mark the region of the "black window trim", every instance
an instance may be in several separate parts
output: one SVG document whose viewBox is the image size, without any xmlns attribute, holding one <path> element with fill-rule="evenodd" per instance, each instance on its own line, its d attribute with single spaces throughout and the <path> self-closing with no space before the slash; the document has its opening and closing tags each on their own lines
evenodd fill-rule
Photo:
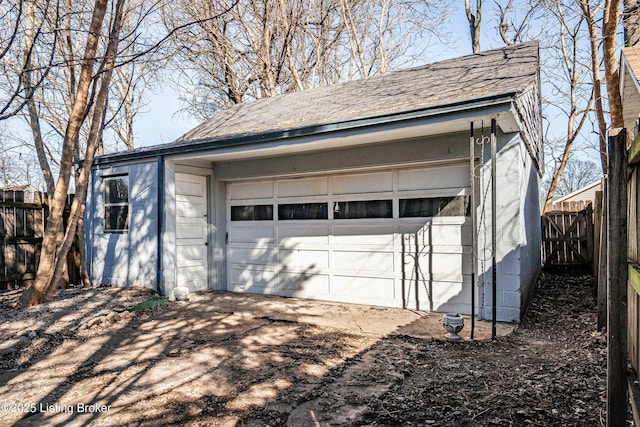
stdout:
<svg viewBox="0 0 640 427">
<path fill-rule="evenodd" d="M 129 192 L 129 183 L 130 185 L 129 174 L 123 174 L 107 175 L 101 176 L 103 187 L 103 233 L 108 234 L 127 234 L 129 230 L 130 209 Z M 108 207 L 113 207 L 115 206 L 123 206 L 127 208 L 126 228 L 120 229 L 111 229 L 107 227 L 106 212 Z M 107 199 L 107 181 L 126 180 L 127 186 L 127 202 L 107 202 L 106 197 Z"/>
<path fill-rule="evenodd" d="M 248 204 L 230 205 L 229 219 L 233 222 L 246 222 L 257 221 L 261 222 L 268 221 L 272 221 L 275 219 L 273 205 L 272 203 L 264 203 L 262 204 Z M 234 208 L 241 208 L 244 207 L 254 207 L 254 219 L 234 219 Z M 271 207 L 271 212 L 270 218 L 263 218 L 255 219 L 255 207 Z"/>
</svg>

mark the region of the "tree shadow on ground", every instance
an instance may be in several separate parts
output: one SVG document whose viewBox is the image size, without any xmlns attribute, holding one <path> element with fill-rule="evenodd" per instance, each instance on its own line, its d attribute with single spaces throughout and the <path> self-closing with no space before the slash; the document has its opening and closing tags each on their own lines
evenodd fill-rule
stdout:
<svg viewBox="0 0 640 427">
<path fill-rule="evenodd" d="M 455 343 L 397 335 L 377 336 L 346 333 L 336 329 L 301 323 L 291 316 L 286 320 L 274 319 L 278 298 L 259 300 L 242 296 L 231 305 L 225 293 L 213 293 L 185 304 L 165 304 L 141 313 L 123 315 L 108 324 L 78 332 L 75 340 L 68 340 L 23 370 L 2 374 L 1 401 L 33 399 L 35 403 L 77 408 L 78 403 L 110 407 L 106 412 L 36 412 L 1 425 L 191 425 L 270 426 L 287 425 L 525 425 L 598 425 L 602 415 L 604 338 L 595 332 L 595 315 L 589 285 L 544 276 L 543 281 L 556 281 L 556 286 L 542 285 L 521 328 L 515 334 L 495 341 L 469 341 Z"/>
</svg>

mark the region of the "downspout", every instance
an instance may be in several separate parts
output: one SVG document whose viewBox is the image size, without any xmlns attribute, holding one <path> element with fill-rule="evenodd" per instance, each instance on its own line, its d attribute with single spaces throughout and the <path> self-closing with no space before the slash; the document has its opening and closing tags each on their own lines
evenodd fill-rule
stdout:
<svg viewBox="0 0 640 427">
<path fill-rule="evenodd" d="M 157 248 L 156 271 L 156 289 L 160 295 L 165 295 L 165 291 L 164 286 L 162 270 L 163 246 L 163 238 L 162 231 L 163 227 L 164 205 L 164 157 L 160 154 L 157 158 L 157 171 L 158 175 L 157 180 L 157 196 L 158 200 L 157 207 Z"/>
<path fill-rule="evenodd" d="M 474 128 L 473 121 L 470 124 L 470 162 L 469 166 L 471 194 L 470 200 L 471 210 L 471 219 L 472 223 L 471 236 L 471 243 L 472 247 L 471 256 L 471 327 L 470 338 L 474 340 L 475 322 L 475 304 L 476 294 L 475 290 L 476 258 L 476 215 L 475 192 L 475 151 Z"/>
<path fill-rule="evenodd" d="M 491 232 L 492 236 L 492 340 L 496 340 L 496 329 L 497 309 L 496 305 L 497 301 L 497 260 L 497 205 L 496 198 L 497 194 L 496 175 L 497 144 L 496 137 L 496 119 L 492 119 L 491 124 L 491 187 L 492 195 L 491 199 L 492 203 L 492 228 Z"/>
</svg>

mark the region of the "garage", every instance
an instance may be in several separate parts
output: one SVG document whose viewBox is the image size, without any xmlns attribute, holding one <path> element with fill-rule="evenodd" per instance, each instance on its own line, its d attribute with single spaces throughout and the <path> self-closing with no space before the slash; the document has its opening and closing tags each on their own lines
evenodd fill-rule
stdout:
<svg viewBox="0 0 640 427">
<path fill-rule="evenodd" d="M 227 184 L 227 289 L 236 292 L 259 293 L 392 307 L 438 310 L 452 309 L 470 303 L 470 240 L 468 163 L 404 168 L 356 173 L 233 182 Z"/>
<path fill-rule="evenodd" d="M 219 291 L 262 294 L 428 311 L 457 312 L 499 321 L 520 321 L 540 268 L 540 222 L 539 185 L 543 162 L 538 46 L 534 41 L 360 80 L 244 102 L 222 110 L 173 142 L 96 158 L 87 205 L 86 233 L 92 282 L 150 287 L 171 298 L 179 285 L 193 292 Z M 115 205 L 105 190 L 113 178 L 129 183 L 129 197 Z M 128 225 L 122 229 L 109 228 L 110 209 L 128 213 Z"/>
</svg>

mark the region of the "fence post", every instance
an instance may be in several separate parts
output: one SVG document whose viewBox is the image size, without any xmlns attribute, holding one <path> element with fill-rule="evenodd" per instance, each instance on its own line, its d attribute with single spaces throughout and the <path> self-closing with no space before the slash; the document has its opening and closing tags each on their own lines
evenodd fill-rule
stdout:
<svg viewBox="0 0 640 427">
<path fill-rule="evenodd" d="M 625 426 L 628 403 L 627 396 L 627 245 L 627 167 L 626 130 L 618 128 L 610 130 L 608 140 L 609 162 L 608 174 L 607 227 L 608 252 L 607 261 L 608 342 L 607 361 L 607 426 Z"/>
<path fill-rule="evenodd" d="M 607 235 L 608 213 L 608 208 L 607 210 L 609 196 L 608 195 L 608 179 L 605 177 L 605 185 L 603 191 L 603 205 L 601 221 L 600 246 L 599 258 L 598 285 L 597 301 L 598 313 L 598 329 L 600 330 L 607 327 L 607 273 L 608 267 L 607 263 L 608 243 Z"/>
<path fill-rule="evenodd" d="M 597 295 L 597 281 L 599 269 L 600 257 L 600 243 L 602 219 L 602 204 L 603 202 L 602 191 L 596 191 L 595 196 L 594 205 L 593 220 L 594 226 L 593 239 L 594 243 L 593 264 L 593 274 L 596 279 L 595 290 L 595 295 Z"/>
</svg>

